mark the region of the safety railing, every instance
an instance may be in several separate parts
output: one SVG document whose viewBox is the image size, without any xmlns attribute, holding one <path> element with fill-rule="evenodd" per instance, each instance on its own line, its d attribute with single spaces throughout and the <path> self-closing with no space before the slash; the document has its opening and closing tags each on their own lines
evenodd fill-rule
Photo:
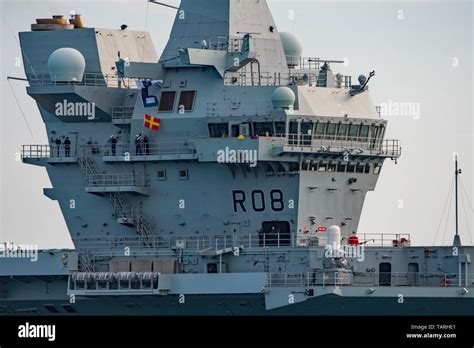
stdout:
<svg viewBox="0 0 474 348">
<path fill-rule="evenodd" d="M 365 233 L 356 234 L 360 242 L 368 246 L 374 245 L 377 246 L 393 246 L 397 247 L 410 246 L 411 242 L 411 234 L 387 234 Z"/>
<path fill-rule="evenodd" d="M 51 146 L 49 145 L 22 145 L 21 158 L 29 158 L 46 159 L 51 157 L 52 155 Z"/>
<path fill-rule="evenodd" d="M 296 247 L 296 236 L 282 235 L 283 234 L 263 235 L 240 235 L 218 236 L 188 236 L 184 237 L 176 236 L 155 236 L 150 238 L 132 237 L 92 237 L 75 239 L 76 248 L 80 250 L 86 250 L 101 253 L 103 252 L 108 253 L 115 249 L 122 250 L 127 247 L 136 252 L 140 250 L 144 252 L 156 249 L 167 249 L 180 248 L 192 252 L 201 252 L 204 250 L 219 250 L 236 247 L 253 248 L 271 248 Z"/>
<path fill-rule="evenodd" d="M 134 144 L 114 144 L 110 143 L 106 145 L 91 144 L 79 146 L 82 152 L 89 156 L 109 156 L 113 157 L 120 156 L 144 156 L 142 157 L 151 156 L 169 155 L 192 154 L 196 154 L 195 142 L 154 142 L 146 144 L 142 142 L 137 146 Z"/>
<path fill-rule="evenodd" d="M 148 187 L 150 184 L 149 179 L 147 175 L 139 175 L 132 173 L 127 173 L 125 174 L 92 174 L 88 176 L 89 183 L 89 187 L 118 187 L 129 186 Z"/>
<path fill-rule="evenodd" d="M 125 87 L 130 85 L 131 80 L 127 78 L 127 79 L 118 78 L 117 76 L 110 75 L 106 75 L 99 73 L 84 73 L 81 81 L 75 80 L 77 75 L 77 74 L 62 73 L 60 74 L 27 74 L 28 80 L 31 86 L 46 86 L 69 85 L 77 85 L 101 87 L 121 87 L 122 85 Z"/>
<path fill-rule="evenodd" d="M 277 140 L 273 143 L 273 147 L 279 146 L 283 146 L 292 150 L 290 151 L 303 151 L 314 152 L 329 151 L 332 149 L 339 149 L 353 154 L 358 152 L 362 153 L 366 151 L 374 152 L 380 155 L 386 155 L 392 157 L 401 157 L 401 150 L 400 141 L 396 139 L 385 139 L 365 137 L 339 137 L 335 136 L 331 137 L 323 136 L 319 137 L 316 135 L 289 134 L 288 137 L 277 138 Z"/>
<path fill-rule="evenodd" d="M 448 273 L 438 272 L 434 273 L 424 272 L 356 272 L 352 273 L 350 278 L 344 277 L 341 272 L 319 270 L 314 272 L 298 273 L 268 273 L 267 286 L 278 287 L 303 286 L 305 287 L 333 285 L 341 285 L 359 287 L 377 287 L 381 286 L 388 287 L 399 287 L 403 286 L 422 287 L 466 287 L 470 288 L 474 287 L 474 274 L 468 274 L 462 273 L 461 276 L 457 273 Z M 351 280 L 346 283 L 342 281 L 349 279 Z"/>
</svg>

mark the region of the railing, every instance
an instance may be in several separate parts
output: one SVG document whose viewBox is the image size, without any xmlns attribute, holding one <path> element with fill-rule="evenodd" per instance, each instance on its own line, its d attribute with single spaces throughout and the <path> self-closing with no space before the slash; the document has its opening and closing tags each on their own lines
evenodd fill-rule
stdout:
<svg viewBox="0 0 474 348">
<path fill-rule="evenodd" d="M 31 86 L 41 86 L 74 85 L 92 86 L 101 87 L 121 87 L 122 83 L 126 88 L 133 81 L 127 78 L 122 79 L 112 75 L 106 75 L 99 73 L 84 73 L 82 81 L 74 81 L 74 78 L 77 74 L 62 73 L 53 75 L 49 74 L 27 74 L 28 80 Z"/>
<path fill-rule="evenodd" d="M 125 174 L 93 174 L 88 176 L 89 184 L 90 187 L 116 187 L 131 186 L 146 187 L 150 185 L 148 177 L 145 175 L 139 175 L 132 173 L 127 173 Z"/>
<path fill-rule="evenodd" d="M 128 247 L 134 251 L 142 251 L 160 249 L 181 248 L 188 251 L 200 252 L 204 250 L 219 250 L 236 247 L 253 248 L 270 248 L 296 247 L 296 236 L 274 235 L 240 235 L 218 236 L 189 236 L 184 237 L 176 236 L 155 236 L 151 238 L 131 237 L 95 237 L 75 239 L 75 244 L 77 249 L 109 254 L 115 249 L 122 253 L 124 247 Z"/>
<path fill-rule="evenodd" d="M 51 145 L 23 145 L 22 148 L 21 154 L 21 158 L 29 158 L 46 159 L 52 157 L 51 149 Z"/>
<path fill-rule="evenodd" d="M 169 155 L 191 154 L 195 154 L 196 150 L 194 142 L 184 142 L 164 142 L 148 143 L 148 145 L 141 143 L 140 147 L 138 147 L 133 144 L 116 144 L 115 149 L 112 144 L 102 145 L 92 144 L 86 145 L 82 145 L 81 148 L 87 156 L 110 156 L 114 157 L 119 156 L 140 156 Z"/>
<path fill-rule="evenodd" d="M 219 117 L 228 116 L 269 116 L 273 108 L 271 102 L 248 102 L 236 103 L 230 102 L 226 103 L 221 102 L 217 103 L 207 103 L 206 112 L 208 117 L 219 116 Z"/>
<path fill-rule="evenodd" d="M 112 113 L 111 111 L 112 119 L 113 120 L 122 120 L 131 119 L 134 111 L 134 107 L 118 106 L 114 106 L 116 107 L 112 107 Z"/>
<path fill-rule="evenodd" d="M 376 246 L 393 246 L 397 247 L 402 246 L 410 246 L 411 236 L 410 234 L 380 234 L 362 233 L 357 235 L 361 243 L 366 243 L 367 246 L 375 245 Z"/>
<path fill-rule="evenodd" d="M 392 287 L 408 286 L 417 287 L 474 287 L 474 274 L 467 274 L 463 273 L 460 279 L 459 273 L 446 273 L 438 272 L 434 273 L 424 272 L 353 272 L 350 283 L 345 285 L 356 287 L 379 287 L 377 286 Z M 342 281 L 343 277 L 339 272 L 319 270 L 315 272 L 299 273 L 269 273 L 267 285 L 274 287 L 284 287 L 299 286 L 303 287 L 318 286 L 331 286 L 343 284 Z"/>
<path fill-rule="evenodd" d="M 279 146 L 289 147 L 292 151 L 300 151 L 302 150 L 312 152 L 330 151 L 333 148 L 351 153 L 359 151 L 360 152 L 368 151 L 375 152 L 380 155 L 387 155 L 395 158 L 401 156 L 401 152 L 400 141 L 395 139 L 387 139 L 354 137 L 354 140 L 349 137 L 319 137 L 316 135 L 307 135 L 289 134 L 288 137 L 281 138 L 280 141 L 275 141 L 273 145 L 274 147 Z"/>
</svg>

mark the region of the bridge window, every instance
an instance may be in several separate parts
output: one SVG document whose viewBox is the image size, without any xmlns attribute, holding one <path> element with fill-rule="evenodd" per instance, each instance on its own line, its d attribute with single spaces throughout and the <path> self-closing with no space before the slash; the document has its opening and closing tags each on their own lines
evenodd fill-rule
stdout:
<svg viewBox="0 0 474 348">
<path fill-rule="evenodd" d="M 176 93 L 175 91 L 165 91 L 167 92 L 162 92 L 159 107 L 159 111 L 164 112 L 169 112 L 173 110 L 175 101 Z"/>
<path fill-rule="evenodd" d="M 194 103 L 196 92 L 197 91 L 182 91 L 180 94 L 179 104 L 178 111 L 184 110 L 185 111 L 192 111 L 194 107 Z"/>
<path fill-rule="evenodd" d="M 363 164 L 360 163 L 356 165 L 356 173 L 364 173 L 365 168 Z"/>
<path fill-rule="evenodd" d="M 346 124 L 340 124 L 338 130 L 337 134 L 338 140 L 346 140 L 348 125 Z"/>
<path fill-rule="evenodd" d="M 273 123 L 271 122 L 263 122 L 259 123 L 255 123 L 253 124 L 254 128 L 254 135 L 257 136 L 273 136 L 274 132 Z"/>
<path fill-rule="evenodd" d="M 330 163 L 328 167 L 328 172 L 336 172 L 337 168 L 337 163 Z"/>
<path fill-rule="evenodd" d="M 375 175 L 379 175 L 381 170 L 381 165 L 379 164 L 375 164 L 374 167 L 374 173 Z"/>
<path fill-rule="evenodd" d="M 321 163 L 318 170 L 320 172 L 326 172 L 328 165 L 327 163 Z"/>
<path fill-rule="evenodd" d="M 324 137 L 327 125 L 327 123 L 317 123 L 315 133 L 316 138 L 319 139 L 323 139 Z"/>
<path fill-rule="evenodd" d="M 371 166 L 368 162 L 365 167 L 365 173 L 368 174 L 370 173 Z"/>
<path fill-rule="evenodd" d="M 352 141 L 356 141 L 359 133 L 360 127 L 360 125 L 351 124 L 349 130 L 349 140 Z"/>
<path fill-rule="evenodd" d="M 347 172 L 350 173 L 354 173 L 356 165 L 355 167 L 355 164 L 351 163 L 350 163 L 347 166 Z"/>
<path fill-rule="evenodd" d="M 363 142 L 368 142 L 368 141 L 370 126 L 366 125 L 364 125 L 361 127 L 360 136 L 360 141 Z"/>
<path fill-rule="evenodd" d="M 327 134 L 326 139 L 333 140 L 336 134 L 337 126 L 338 125 L 334 123 L 330 123 L 327 128 Z"/>
<path fill-rule="evenodd" d="M 208 125 L 211 139 L 212 138 L 216 138 L 227 137 L 228 135 L 228 123 L 212 123 Z"/>
<path fill-rule="evenodd" d="M 286 134 L 286 126 L 285 122 L 276 122 L 275 125 L 276 131 L 276 135 L 278 136 L 282 136 Z"/>
<path fill-rule="evenodd" d="M 338 172 L 342 172 L 342 173 L 346 171 L 346 166 L 348 166 L 344 163 L 339 163 L 337 169 Z"/>
</svg>

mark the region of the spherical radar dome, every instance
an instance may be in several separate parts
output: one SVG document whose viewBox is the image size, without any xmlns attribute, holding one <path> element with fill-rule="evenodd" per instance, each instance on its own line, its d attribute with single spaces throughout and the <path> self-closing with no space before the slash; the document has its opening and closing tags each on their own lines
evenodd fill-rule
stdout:
<svg viewBox="0 0 474 348">
<path fill-rule="evenodd" d="M 296 98 L 295 94 L 291 88 L 287 87 L 278 87 L 273 91 L 272 96 L 272 102 L 274 107 L 277 108 L 288 108 L 293 107 L 296 100 Z"/>
<path fill-rule="evenodd" d="M 83 55 L 77 50 L 73 48 L 61 48 L 54 51 L 50 56 L 48 60 L 48 68 L 52 81 L 59 82 L 81 82 L 86 68 L 86 63 Z"/>
<path fill-rule="evenodd" d="M 280 36 L 285 54 L 287 58 L 288 66 L 293 67 L 299 65 L 303 50 L 303 46 L 301 42 L 297 36 L 291 33 L 287 32 L 280 32 Z"/>
</svg>

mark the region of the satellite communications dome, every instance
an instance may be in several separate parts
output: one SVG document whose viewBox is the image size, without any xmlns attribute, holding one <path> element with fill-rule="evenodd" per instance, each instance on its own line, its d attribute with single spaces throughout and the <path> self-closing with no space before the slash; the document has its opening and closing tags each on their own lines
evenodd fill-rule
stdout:
<svg viewBox="0 0 474 348">
<path fill-rule="evenodd" d="M 280 32 L 280 36 L 285 54 L 287 59 L 288 67 L 294 67 L 300 64 L 300 59 L 302 55 L 303 50 L 303 46 L 301 42 L 297 36 L 291 33 L 287 32 Z"/>
<path fill-rule="evenodd" d="M 287 87 L 278 87 L 273 91 L 272 96 L 272 102 L 274 107 L 277 108 L 288 108 L 293 107 L 296 100 L 296 98 L 295 94 L 291 88 Z"/>
<path fill-rule="evenodd" d="M 61 48 L 54 51 L 50 56 L 48 60 L 48 68 L 52 81 L 57 82 L 81 82 L 85 71 L 86 63 L 83 55 L 77 50 L 73 48 Z"/>
</svg>

